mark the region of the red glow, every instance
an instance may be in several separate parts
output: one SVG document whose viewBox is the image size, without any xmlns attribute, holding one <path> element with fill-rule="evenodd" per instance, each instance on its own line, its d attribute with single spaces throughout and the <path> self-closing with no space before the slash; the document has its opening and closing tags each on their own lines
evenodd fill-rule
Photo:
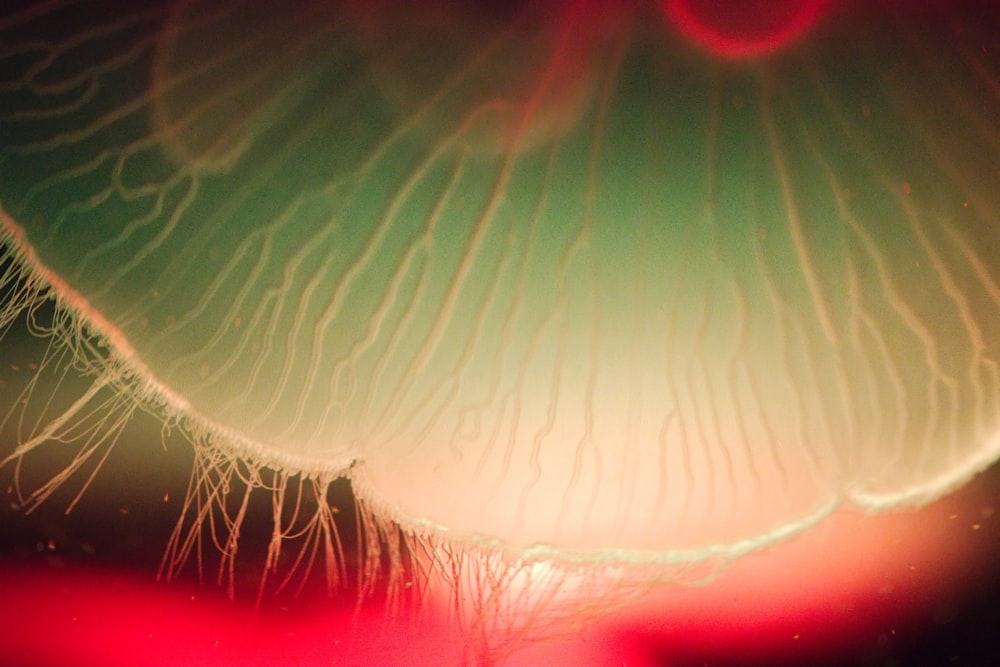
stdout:
<svg viewBox="0 0 1000 667">
<path fill-rule="evenodd" d="M 418 619 L 405 613 L 395 620 L 387 620 L 385 608 L 377 602 L 366 602 L 355 617 L 355 598 L 349 592 L 335 598 L 299 597 L 266 598 L 255 615 L 252 603 L 230 602 L 217 586 L 155 582 L 148 572 L 46 563 L 43 559 L 40 563 L 0 562 L 0 667 L 32 665 L 43 667 L 243 667 L 315 667 L 323 664 L 350 667 L 405 665 L 416 667 L 448 667 L 465 663 L 461 641 L 432 609 L 423 608 Z M 513 664 L 528 667 L 603 664 L 610 652 L 626 665 L 654 667 L 628 645 L 600 646 L 600 637 L 593 641 L 555 642 L 530 646 L 516 654 Z"/>
<path fill-rule="evenodd" d="M 795 538 L 742 559 L 704 586 L 664 586 L 623 609 L 578 619 L 577 633 L 515 651 L 502 665 L 518 667 L 621 664 L 649 667 L 700 664 L 815 664 L 852 663 L 851 656 L 871 654 L 908 641 L 948 621 L 949 609 L 960 608 L 971 592 L 996 579 L 995 564 L 1000 554 L 1000 527 L 995 510 L 1000 500 L 1000 467 L 983 476 L 958 493 L 913 513 L 870 516 L 847 510 Z M 431 601 L 416 620 L 406 614 L 387 623 L 383 605 L 366 602 L 355 619 L 355 597 L 349 590 L 330 600 L 323 591 L 307 590 L 303 596 L 267 596 L 255 617 L 252 600 L 230 602 L 219 587 L 178 582 L 157 584 L 151 572 L 62 564 L 61 559 L 46 552 L 0 560 L 0 664 L 72 667 L 287 665 L 462 665 L 461 637 L 447 625 L 442 610 Z"/>
<path fill-rule="evenodd" d="M 353 665 L 395 664 L 432 665 L 449 652 L 439 627 L 427 621 L 421 628 L 421 643 L 403 641 L 400 629 L 388 623 L 383 630 L 381 612 L 376 606 L 364 607 L 356 623 L 366 632 L 354 637 L 354 605 L 349 596 L 332 600 L 266 601 L 255 616 L 252 605 L 227 601 L 218 587 L 155 583 L 147 573 L 77 567 L 17 566 L 6 563 L 0 570 L 0 589 L 4 592 L 0 616 L 0 664 L 127 667 L 146 665 L 152 667 L 244 665 L 310 666 L 325 664 Z"/>
<path fill-rule="evenodd" d="M 690 40 L 718 56 L 737 59 L 763 55 L 780 49 L 804 35 L 815 25 L 827 0 L 743 0 L 736 2 L 725 0 L 661 0 L 661 6 L 668 20 Z"/>
</svg>

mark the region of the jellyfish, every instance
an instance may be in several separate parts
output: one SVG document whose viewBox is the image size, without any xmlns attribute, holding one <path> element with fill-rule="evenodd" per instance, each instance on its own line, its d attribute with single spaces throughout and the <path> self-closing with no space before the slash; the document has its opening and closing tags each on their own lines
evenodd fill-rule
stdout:
<svg viewBox="0 0 1000 667">
<path fill-rule="evenodd" d="M 19 428 L 19 442 L 3 461 L 19 468 L 39 449 L 77 447 L 64 470 L 19 499 L 32 506 L 88 460 L 103 457 L 133 412 L 151 412 L 188 439 L 197 454 L 189 494 L 163 562 L 167 577 L 186 565 L 207 532 L 231 562 L 244 514 L 234 483 L 272 495 L 276 514 L 265 572 L 275 571 L 286 535 L 304 535 L 303 559 L 322 553 L 334 581 L 344 560 L 327 491 L 341 477 L 351 481 L 363 530 L 361 588 L 370 592 L 384 575 L 395 595 L 416 575 L 452 591 L 481 663 L 503 652 L 491 636 L 530 636 L 543 610 L 618 599 L 650 586 L 709 580 L 726 565 L 823 522 L 842 506 L 877 512 L 926 504 L 966 484 L 1000 457 L 1000 181 L 995 16 L 975 14 L 975 3 L 791 2 L 748 32 L 707 2 L 411 2 L 182 0 L 124 8 L 113 2 L 10 5 L 0 23 L 0 237 L 3 255 L 1 332 L 23 312 L 52 345 L 40 372 L 75 376 L 48 395 L 5 396 L 6 426 Z M 496 609 L 514 601 L 533 610 L 525 615 Z M 303 493 L 316 509 L 299 513 Z"/>
</svg>

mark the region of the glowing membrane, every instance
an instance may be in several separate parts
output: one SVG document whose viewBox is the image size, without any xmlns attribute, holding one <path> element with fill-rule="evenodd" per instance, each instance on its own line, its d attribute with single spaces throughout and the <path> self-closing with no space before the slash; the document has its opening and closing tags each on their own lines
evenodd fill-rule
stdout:
<svg viewBox="0 0 1000 667">
<path fill-rule="evenodd" d="M 0 204 L 6 253 L 108 347 L 91 367 L 123 374 L 142 400 L 211 448 L 262 466 L 325 480 L 345 474 L 374 515 L 415 534 L 531 558 L 686 565 L 734 557 L 816 523 L 845 501 L 872 510 L 926 502 L 962 484 L 1000 454 L 1000 219 L 996 76 L 983 46 L 990 29 L 909 14 L 901 3 L 861 3 L 853 13 L 808 14 L 810 33 L 765 62 L 724 62 L 680 44 L 653 7 L 529 1 L 505 12 L 488 3 L 297 2 L 266 6 L 235 0 L 152 6 L 123 14 L 66 3 L 45 14 L 25 8 L 0 20 Z M 946 2 L 927 10 L 950 16 Z"/>
</svg>

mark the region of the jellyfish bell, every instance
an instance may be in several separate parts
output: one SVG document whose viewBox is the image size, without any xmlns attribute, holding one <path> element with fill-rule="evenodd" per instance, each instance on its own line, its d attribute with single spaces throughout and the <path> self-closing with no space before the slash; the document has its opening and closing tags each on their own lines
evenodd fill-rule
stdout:
<svg viewBox="0 0 1000 667">
<path fill-rule="evenodd" d="M 479 2 L 303 2 L 255 6 L 240 3 L 206 3 L 193 0 L 173 5 L 156 48 L 154 116 L 178 159 L 193 165 L 220 160 L 264 135 L 270 122 L 288 117 L 302 102 L 346 85 L 352 78 L 342 70 L 350 66 L 366 73 L 377 89 L 370 98 L 393 112 L 397 124 L 435 144 L 455 140 L 463 151 L 495 157 L 498 153 L 523 151 L 550 140 L 571 126 L 592 95 L 599 61 L 605 56 L 620 9 L 590 0 L 557 3 L 535 0 L 497 5 Z M 345 139 L 367 123 L 363 113 L 336 136 Z M 343 103 L 366 91 L 363 87 L 341 91 Z"/>
<path fill-rule="evenodd" d="M 292 2 L 279 9 L 276 5 L 240 6 L 235 3 L 206 3 L 187 1 L 173 4 L 157 41 L 152 88 L 154 97 L 152 116 L 163 148 L 182 165 L 201 170 L 222 170 L 231 165 L 252 142 L 266 132 L 268 121 L 282 116 L 282 111 L 305 93 L 311 71 L 331 40 L 335 24 L 327 3 Z"/>
<path fill-rule="evenodd" d="M 382 94 L 405 123 L 415 123 L 437 144 L 452 135 L 466 152 L 493 157 L 525 151 L 556 138 L 573 126 L 592 98 L 602 63 L 627 23 L 618 4 L 581 0 L 559 3 L 542 0 L 502 3 L 478 2 L 397 2 L 387 1 L 346 3 L 347 21 L 365 53 L 367 67 Z"/>
<path fill-rule="evenodd" d="M 18 268 L 2 275 L 9 286 L 25 281 L 0 321 L 51 296 L 60 310 L 49 331 L 95 381 L 28 436 L 10 457 L 81 434 L 109 393 L 157 414 L 189 435 L 201 458 L 168 567 L 177 567 L 217 510 L 236 536 L 240 517 L 222 499 L 237 470 L 249 486 L 268 486 L 279 507 L 293 479 L 307 480 L 317 498 L 319 525 L 329 525 L 324 489 L 337 476 L 349 476 L 361 506 L 370 575 L 386 555 L 397 579 L 406 550 L 484 619 L 498 601 L 571 606 L 608 590 L 633 591 L 656 581 L 711 579 L 722 565 L 817 525 L 844 504 L 879 510 L 925 503 L 965 483 L 1000 454 L 1000 269 L 991 250 L 1000 244 L 995 156 L 1000 140 L 988 117 L 996 78 L 975 41 L 984 28 L 912 16 L 889 2 L 822 24 L 813 22 L 819 3 L 801 3 L 784 24 L 813 28 L 797 49 L 775 50 L 752 67 L 731 68 L 708 50 L 692 54 L 647 6 L 610 3 L 535 1 L 499 13 L 484 3 L 361 3 L 173 2 L 105 24 L 87 23 L 73 3 L 7 16 L 0 73 L 0 200 L 4 250 Z M 82 28 L 68 35 L 55 28 L 69 16 Z M 274 535 L 290 534 L 278 507 Z"/>
</svg>

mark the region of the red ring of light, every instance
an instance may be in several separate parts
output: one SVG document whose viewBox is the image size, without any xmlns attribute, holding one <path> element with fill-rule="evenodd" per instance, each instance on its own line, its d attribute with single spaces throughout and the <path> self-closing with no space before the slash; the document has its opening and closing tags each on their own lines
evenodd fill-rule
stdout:
<svg viewBox="0 0 1000 667">
<path fill-rule="evenodd" d="M 660 6 L 667 19 L 687 38 L 717 56 L 738 59 L 761 55 L 775 51 L 796 40 L 816 24 L 826 0 L 785 0 L 781 3 L 773 2 L 749 3 L 761 6 L 758 15 L 765 17 L 768 11 L 774 11 L 775 5 L 782 5 L 786 14 L 778 26 L 770 26 L 766 32 L 751 29 L 741 32 L 732 25 L 726 25 L 725 11 L 733 11 L 734 3 L 726 0 L 661 0 Z M 718 12 L 714 17 L 706 14 L 706 10 Z"/>
</svg>

